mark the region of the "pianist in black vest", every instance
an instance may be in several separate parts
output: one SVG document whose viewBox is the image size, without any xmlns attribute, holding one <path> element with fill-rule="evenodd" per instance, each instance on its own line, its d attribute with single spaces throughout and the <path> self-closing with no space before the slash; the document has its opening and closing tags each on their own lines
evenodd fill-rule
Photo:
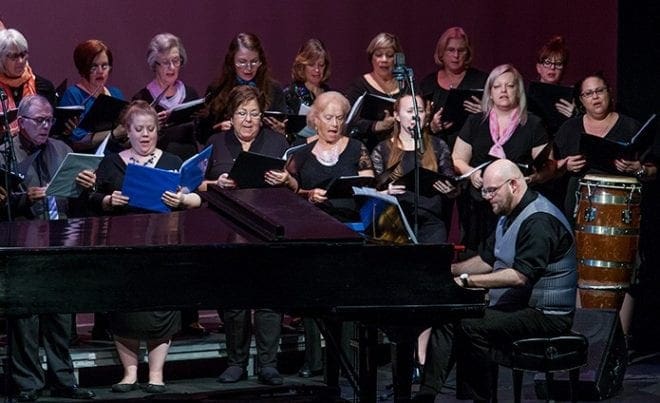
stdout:
<svg viewBox="0 0 660 403">
<path fill-rule="evenodd" d="M 457 398 L 479 401 L 491 401 L 492 372 L 493 362 L 489 351 L 494 347 L 505 348 L 515 341 L 523 338 L 556 336 L 570 332 L 574 314 L 577 284 L 576 248 L 569 223 L 559 209 L 539 193 L 529 189 L 520 169 L 512 161 L 501 159 L 492 163 L 484 172 L 481 193 L 499 217 L 494 233 L 489 237 L 479 255 L 452 265 L 452 273 L 457 284 L 463 287 L 485 288 L 489 290 L 489 305 L 482 318 L 472 318 L 434 327 L 429 347 L 427 360 L 417 400 L 432 401 L 443 386 L 455 355 L 457 369 Z"/>
<path fill-rule="evenodd" d="M 280 158 L 288 146 L 286 138 L 282 135 L 264 127 L 262 120 L 262 113 L 266 104 L 265 96 L 257 88 L 245 85 L 232 88 L 227 101 L 228 114 L 230 118 L 231 129 L 215 134 L 209 138 L 208 144 L 213 145 L 212 155 L 205 178 L 199 190 L 206 190 L 208 184 L 215 184 L 224 189 L 234 189 L 238 185 L 228 174 L 241 151 L 257 153 L 273 157 Z M 218 381 L 222 383 L 233 383 L 246 378 L 252 327 L 250 310 L 225 310 L 222 314 L 225 327 L 229 367 L 219 376 Z M 256 309 L 254 315 L 254 331 L 256 340 L 259 374 L 259 382 L 270 385 L 279 385 L 283 383 L 283 379 L 277 370 L 277 353 L 281 330 L 282 315 L 269 309 Z M 272 170 L 265 173 L 265 182 L 272 186 L 294 186 L 287 171 Z"/>
<path fill-rule="evenodd" d="M 8 322 L 11 329 L 11 343 L 12 381 L 19 401 L 32 401 L 37 399 L 46 384 L 39 357 L 39 347 L 42 343 L 47 358 L 48 370 L 52 396 L 79 398 L 90 398 L 94 396 L 93 392 L 79 388 L 76 383 L 68 345 L 70 337 L 72 315 L 67 314 L 43 314 L 24 317 L 9 317 Z M 64 142 L 49 138 L 49 133 L 54 121 L 52 107 L 47 99 L 39 95 L 28 95 L 22 99 L 18 106 L 18 122 L 19 133 L 14 139 L 14 150 L 18 165 L 27 164 L 23 183 L 26 188 L 26 192 L 12 192 L 10 199 L 12 218 L 47 220 L 54 220 L 66 218 L 68 208 L 67 199 L 46 196 L 47 185 L 52 175 L 71 150 Z M 95 176 L 90 170 L 79 175 L 75 181 L 88 190 L 94 185 Z"/>
<path fill-rule="evenodd" d="M 177 156 L 156 148 L 157 139 L 158 119 L 156 111 L 145 101 L 138 100 L 132 102 L 122 114 L 121 123 L 126 128 L 131 148 L 105 157 L 101 162 L 97 171 L 97 191 L 90 195 L 90 204 L 99 214 L 106 215 L 145 213 L 147 211 L 129 206 L 129 198 L 121 193 L 123 181 L 128 164 L 136 164 L 170 170 L 177 170 L 183 161 Z M 172 337 L 181 327 L 179 312 L 165 311 L 149 312 L 113 313 L 111 323 L 115 344 L 124 369 L 124 374 L 120 382 L 112 386 L 113 392 L 121 393 L 137 389 L 137 372 L 139 344 L 140 340 L 146 340 L 149 357 L 149 382 L 144 391 L 151 393 L 163 393 L 166 389 L 163 379 L 163 368 Z M 172 209 L 182 209 L 198 207 L 201 203 L 199 195 L 195 193 L 184 194 L 180 192 L 175 193 L 167 191 L 162 196 L 163 203 Z"/>
</svg>

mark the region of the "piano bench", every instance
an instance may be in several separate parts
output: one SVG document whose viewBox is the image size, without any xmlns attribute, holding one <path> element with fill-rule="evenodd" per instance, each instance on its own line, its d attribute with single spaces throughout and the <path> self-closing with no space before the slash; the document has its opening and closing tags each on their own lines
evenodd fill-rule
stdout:
<svg viewBox="0 0 660 403">
<path fill-rule="evenodd" d="M 552 389 L 553 373 L 558 372 L 569 371 L 570 383 L 569 382 L 571 402 L 577 402 L 579 375 L 580 368 L 587 364 L 588 343 L 587 338 L 581 334 L 571 333 L 572 334 L 546 338 L 531 338 L 518 340 L 512 343 L 510 351 L 500 350 L 493 350 L 492 357 L 495 363 L 512 369 L 514 386 L 514 401 L 517 403 L 521 402 L 522 377 L 524 371 L 545 372 L 547 388 Z M 493 396 L 497 396 L 498 368 L 496 364 L 493 368 L 492 386 Z"/>
</svg>

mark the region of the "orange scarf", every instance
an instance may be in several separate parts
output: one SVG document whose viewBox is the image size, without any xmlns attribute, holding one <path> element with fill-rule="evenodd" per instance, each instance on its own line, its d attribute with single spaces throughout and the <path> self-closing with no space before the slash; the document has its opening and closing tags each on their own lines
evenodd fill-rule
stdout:
<svg viewBox="0 0 660 403">
<path fill-rule="evenodd" d="M 25 69 L 21 77 L 12 78 L 8 77 L 4 73 L 0 73 L 0 85 L 7 95 L 7 106 L 9 110 L 17 108 L 16 102 L 13 97 L 14 89 L 21 87 L 23 87 L 22 97 L 36 94 L 36 78 L 28 64 L 27 63 Z M 19 129 L 17 121 L 13 121 L 10 125 L 12 135 L 16 135 Z"/>
</svg>

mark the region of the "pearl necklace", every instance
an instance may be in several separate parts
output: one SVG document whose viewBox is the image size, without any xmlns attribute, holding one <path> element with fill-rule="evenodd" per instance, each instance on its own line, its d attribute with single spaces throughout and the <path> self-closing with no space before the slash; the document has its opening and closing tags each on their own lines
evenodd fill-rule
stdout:
<svg viewBox="0 0 660 403">
<path fill-rule="evenodd" d="M 131 148 L 131 155 L 129 158 L 129 162 L 138 165 L 149 166 L 154 165 L 154 162 L 156 157 L 156 153 L 155 151 L 150 154 L 149 153 L 149 157 L 146 161 L 142 162 L 140 161 L 139 157 L 135 154 L 133 150 Z"/>
</svg>

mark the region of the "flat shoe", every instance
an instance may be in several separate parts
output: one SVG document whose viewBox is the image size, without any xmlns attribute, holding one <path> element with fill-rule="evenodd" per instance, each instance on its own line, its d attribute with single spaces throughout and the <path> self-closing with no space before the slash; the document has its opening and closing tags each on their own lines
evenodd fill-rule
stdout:
<svg viewBox="0 0 660 403">
<path fill-rule="evenodd" d="M 265 367 L 267 368 L 262 368 L 258 378 L 259 383 L 267 385 L 275 386 L 282 385 L 284 381 L 282 377 L 276 369 L 272 367 Z"/>
<path fill-rule="evenodd" d="M 247 374 L 245 370 L 241 367 L 237 366 L 230 366 L 218 377 L 218 382 L 223 383 L 234 383 L 243 380 L 247 379 Z"/>
<path fill-rule="evenodd" d="M 113 384 L 111 388 L 112 392 L 117 393 L 125 393 L 139 389 L 139 385 L 136 381 L 135 383 L 121 383 Z"/>
<path fill-rule="evenodd" d="M 168 390 L 167 389 L 166 385 L 152 384 L 150 383 L 145 386 L 144 391 L 147 393 L 157 394 L 160 393 L 164 393 Z"/>
</svg>

